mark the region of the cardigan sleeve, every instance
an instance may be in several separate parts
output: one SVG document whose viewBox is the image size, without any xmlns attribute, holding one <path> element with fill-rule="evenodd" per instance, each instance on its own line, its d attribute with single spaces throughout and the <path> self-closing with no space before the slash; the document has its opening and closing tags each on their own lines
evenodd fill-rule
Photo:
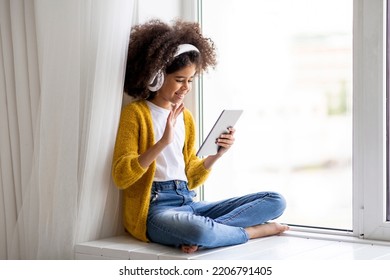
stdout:
<svg viewBox="0 0 390 280">
<path fill-rule="evenodd" d="M 144 175 L 147 170 L 140 165 L 138 159 L 140 153 L 141 155 L 143 146 L 147 143 L 140 143 L 146 139 L 142 139 L 141 130 L 142 120 L 143 122 L 142 114 L 137 108 L 131 104 L 124 108 L 121 114 L 116 140 L 112 164 L 112 175 L 115 185 L 120 189 L 125 189 L 132 185 Z"/>
</svg>

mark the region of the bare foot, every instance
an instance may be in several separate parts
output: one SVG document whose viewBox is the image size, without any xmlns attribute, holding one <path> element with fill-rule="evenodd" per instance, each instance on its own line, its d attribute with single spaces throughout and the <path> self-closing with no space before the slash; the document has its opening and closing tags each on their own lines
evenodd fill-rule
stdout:
<svg viewBox="0 0 390 280">
<path fill-rule="evenodd" d="M 181 248 L 182 252 L 187 253 L 189 254 L 194 252 L 198 250 L 198 246 L 194 245 L 182 245 Z"/>
<path fill-rule="evenodd" d="M 245 229 L 248 234 L 250 239 L 258 238 L 268 236 L 279 234 L 289 229 L 290 228 L 286 225 L 282 225 L 277 223 L 267 223 L 259 225 L 258 225 L 246 228 Z"/>
</svg>

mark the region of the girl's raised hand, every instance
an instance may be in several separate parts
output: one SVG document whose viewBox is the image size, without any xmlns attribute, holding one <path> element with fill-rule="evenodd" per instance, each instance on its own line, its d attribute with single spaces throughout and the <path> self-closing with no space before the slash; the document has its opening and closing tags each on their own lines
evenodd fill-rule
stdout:
<svg viewBox="0 0 390 280">
<path fill-rule="evenodd" d="M 145 152 L 139 156 L 139 161 L 140 165 L 144 168 L 148 168 L 152 162 L 156 159 L 163 149 L 173 141 L 174 137 L 174 127 L 176 123 L 177 118 L 184 109 L 184 104 L 179 104 L 181 105 L 176 105 L 172 107 L 172 109 L 167 118 L 167 121 L 164 133 L 162 137 L 156 144 L 151 147 Z"/>
<path fill-rule="evenodd" d="M 183 112 L 185 107 L 183 103 L 179 104 L 174 104 L 172 105 L 172 109 L 168 116 L 166 125 L 164 133 L 160 141 L 166 145 L 171 144 L 174 138 L 174 129 L 176 122 L 178 116 Z"/>
</svg>

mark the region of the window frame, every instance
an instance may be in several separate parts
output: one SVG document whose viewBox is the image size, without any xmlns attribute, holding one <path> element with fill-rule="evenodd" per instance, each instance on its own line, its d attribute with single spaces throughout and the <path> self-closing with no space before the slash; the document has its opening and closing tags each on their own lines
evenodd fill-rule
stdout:
<svg viewBox="0 0 390 280">
<path fill-rule="evenodd" d="M 354 0 L 354 9 L 353 60 L 354 64 L 353 71 L 353 202 L 353 231 L 355 235 L 365 239 L 390 240 L 390 223 L 386 221 L 386 211 L 387 207 L 386 196 L 387 179 L 386 106 L 386 21 L 387 8 L 386 0 L 373 0 L 369 2 L 364 0 Z"/>
<path fill-rule="evenodd" d="M 353 231 L 352 235 L 364 239 L 390 241 L 390 222 L 386 221 L 387 203 L 386 199 L 387 175 L 388 169 L 387 162 L 386 117 L 387 111 L 386 105 L 387 83 L 386 76 L 387 72 L 386 57 L 386 35 L 387 0 L 353 0 L 353 7 L 353 137 L 353 192 L 352 196 L 353 202 Z M 194 113 L 198 124 L 199 140 L 202 139 L 202 75 L 194 86 L 194 93 L 191 97 L 190 108 Z M 202 0 L 190 0 L 184 5 L 182 9 L 192 9 L 192 19 L 201 23 L 202 11 Z M 203 200 L 201 189 L 200 193 Z"/>
</svg>

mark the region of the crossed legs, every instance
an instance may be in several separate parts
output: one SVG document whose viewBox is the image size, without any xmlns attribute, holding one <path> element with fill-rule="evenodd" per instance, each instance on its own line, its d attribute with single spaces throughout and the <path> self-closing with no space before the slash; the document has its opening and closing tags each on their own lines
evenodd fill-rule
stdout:
<svg viewBox="0 0 390 280">
<path fill-rule="evenodd" d="M 285 201 L 283 197 L 276 193 L 270 192 L 263 192 L 211 203 L 203 202 L 197 202 L 186 206 L 171 208 L 165 211 L 161 211 L 151 216 L 148 220 L 148 235 L 152 241 L 159 243 L 181 247 L 182 251 L 187 253 L 191 253 L 195 251 L 200 247 L 209 248 L 232 245 L 244 243 L 250 239 L 263 237 L 278 234 L 288 230 L 288 226 L 283 225 L 276 223 L 268 223 L 269 220 L 275 219 L 281 215 L 285 208 Z"/>
</svg>

